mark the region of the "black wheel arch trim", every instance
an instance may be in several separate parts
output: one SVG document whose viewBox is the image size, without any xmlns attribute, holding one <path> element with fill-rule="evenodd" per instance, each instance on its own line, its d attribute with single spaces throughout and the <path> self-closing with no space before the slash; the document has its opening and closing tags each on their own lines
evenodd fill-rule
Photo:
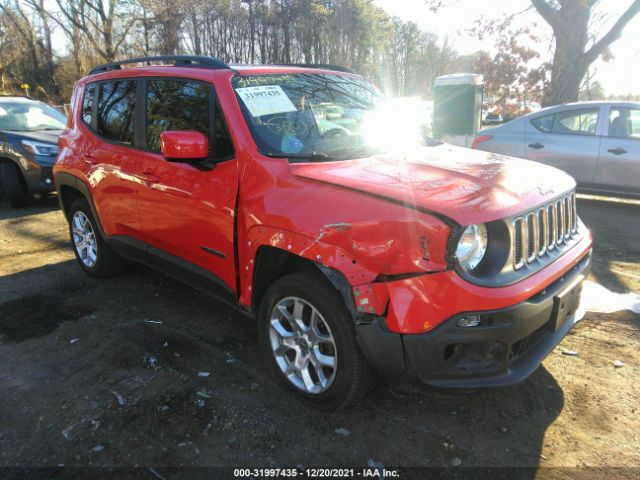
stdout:
<svg viewBox="0 0 640 480">
<path fill-rule="evenodd" d="M 316 262 L 312 262 L 334 287 L 341 296 L 350 314 L 357 324 L 359 318 L 363 316 L 362 312 L 357 312 L 355 306 L 355 299 L 353 295 L 352 286 L 341 272 L 332 268 Z"/>
<path fill-rule="evenodd" d="M 69 187 L 80 193 L 85 199 L 89 205 L 92 214 L 96 222 L 99 232 L 103 239 L 107 239 L 94 203 L 91 194 L 89 186 L 81 179 L 76 176 L 66 172 L 55 172 L 54 177 L 55 187 L 58 193 L 58 198 L 61 209 L 68 221 L 68 208 L 70 204 L 66 203 L 64 189 L 61 187 Z"/>
<path fill-rule="evenodd" d="M 22 155 L 17 155 L 5 149 L 5 150 L 0 151 L 0 162 L 5 161 L 15 163 L 18 167 L 24 176 L 25 169 L 23 167 L 21 160 L 23 158 Z"/>
<path fill-rule="evenodd" d="M 369 323 L 375 315 L 357 311 L 352 286 L 347 279 L 340 271 L 310 259 L 296 255 L 286 250 L 268 245 L 263 245 L 258 249 L 255 260 L 255 266 L 253 274 L 252 305 L 252 312 L 256 313 L 265 291 L 271 283 L 287 274 L 302 270 L 313 271 L 319 271 L 336 290 L 340 295 L 354 323 Z"/>
</svg>

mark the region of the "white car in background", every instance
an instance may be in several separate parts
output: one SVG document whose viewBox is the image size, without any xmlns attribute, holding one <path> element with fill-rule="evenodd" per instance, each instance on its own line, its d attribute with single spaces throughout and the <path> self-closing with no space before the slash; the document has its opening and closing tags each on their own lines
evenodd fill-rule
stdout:
<svg viewBox="0 0 640 480">
<path fill-rule="evenodd" d="M 472 148 L 541 162 L 561 169 L 573 176 L 581 190 L 612 194 L 640 196 L 640 102 L 580 102 L 551 107 L 524 116 L 493 128 L 481 129 L 474 140 Z"/>
</svg>

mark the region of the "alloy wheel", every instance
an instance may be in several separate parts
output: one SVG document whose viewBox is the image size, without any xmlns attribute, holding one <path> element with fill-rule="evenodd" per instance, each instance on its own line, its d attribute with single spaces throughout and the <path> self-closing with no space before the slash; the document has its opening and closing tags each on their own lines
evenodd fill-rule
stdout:
<svg viewBox="0 0 640 480">
<path fill-rule="evenodd" d="M 272 310 L 269 329 L 270 344 L 278 366 L 290 383 L 300 390 L 310 394 L 318 394 L 327 390 L 334 381 L 337 370 L 338 362 L 336 344 L 328 324 L 315 307 L 308 302 L 298 297 L 286 297 L 278 302 Z"/>
<path fill-rule="evenodd" d="M 95 266 L 97 259 L 97 242 L 93 228 L 90 221 L 85 213 L 81 211 L 76 211 L 73 216 L 72 221 L 72 234 L 74 246 L 80 260 L 85 266 L 91 268 Z"/>
</svg>

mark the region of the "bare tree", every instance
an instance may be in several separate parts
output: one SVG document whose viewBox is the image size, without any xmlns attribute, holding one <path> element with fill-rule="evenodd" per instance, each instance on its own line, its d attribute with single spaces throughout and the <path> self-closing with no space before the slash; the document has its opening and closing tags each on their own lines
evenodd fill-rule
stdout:
<svg viewBox="0 0 640 480">
<path fill-rule="evenodd" d="M 8 76 L 14 77 L 16 82 L 31 84 L 31 92 L 36 91 L 47 98 L 51 96 L 56 97 L 59 93 L 55 79 L 55 67 L 51 44 L 51 34 L 46 16 L 43 23 L 42 18 L 38 12 L 31 12 L 24 9 L 19 1 L 0 3 L 0 12 L 4 26 L 5 39 L 0 46 L 2 51 L 2 64 L 6 64 L 5 69 L 10 67 L 10 72 L 3 71 L 3 82 L 7 81 Z M 39 20 L 36 22 L 33 14 Z"/>
<path fill-rule="evenodd" d="M 621 16 L 617 19 L 606 33 L 600 34 L 599 30 L 603 15 L 593 21 L 599 0 L 530 0 L 531 6 L 523 11 L 498 20 L 494 19 L 487 22 L 480 22 L 482 28 L 478 28 L 478 21 L 474 28 L 476 32 L 482 31 L 486 34 L 497 35 L 510 28 L 511 20 L 517 15 L 527 12 L 533 8 L 553 30 L 555 45 L 551 67 L 551 77 L 545 89 L 543 100 L 544 106 L 574 101 L 578 99 L 580 87 L 589 68 L 601 55 L 605 54 L 609 46 L 619 38 L 624 28 L 634 16 L 640 12 L 640 0 L 633 0 Z M 453 2 L 446 2 L 442 0 L 424 0 L 433 13 Z"/>
<path fill-rule="evenodd" d="M 131 2 L 120 0 L 56 0 L 62 19 L 55 15 L 50 15 L 71 39 L 74 34 L 74 28 L 82 32 L 87 40 L 103 59 L 108 62 L 115 60 L 118 50 L 126 39 L 129 32 L 136 20 Z"/>
<path fill-rule="evenodd" d="M 52 32 L 50 24 L 50 19 L 47 13 L 44 0 L 25 0 L 24 3 L 29 8 L 37 15 L 39 25 L 41 29 L 38 42 L 41 46 L 44 64 L 48 81 L 51 85 L 50 92 L 54 96 L 59 94 L 59 90 L 55 78 L 55 66 L 54 55 L 52 45 Z"/>
<path fill-rule="evenodd" d="M 141 0 L 141 4 L 153 15 L 154 19 L 155 27 L 159 29 L 158 33 L 162 40 L 158 42 L 157 54 L 165 55 L 170 55 L 180 53 L 181 49 L 181 29 L 189 2 L 184 2 L 180 0 L 174 0 L 170 1 L 162 0 Z M 192 31 L 197 35 L 196 27 Z"/>
<path fill-rule="evenodd" d="M 532 4 L 545 21 L 552 27 L 555 39 L 555 49 L 553 58 L 550 88 L 545 92 L 544 104 L 558 104 L 577 100 L 581 83 L 587 72 L 589 67 L 613 42 L 619 38 L 623 29 L 632 18 L 640 12 L 640 0 L 634 0 L 608 31 L 587 48 L 589 37 L 589 22 L 596 0 L 531 0 Z"/>
</svg>

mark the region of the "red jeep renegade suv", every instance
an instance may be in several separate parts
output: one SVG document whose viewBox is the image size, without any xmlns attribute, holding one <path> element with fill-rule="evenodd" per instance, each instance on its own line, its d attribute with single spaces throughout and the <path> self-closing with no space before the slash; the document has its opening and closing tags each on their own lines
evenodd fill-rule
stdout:
<svg viewBox="0 0 640 480">
<path fill-rule="evenodd" d="M 424 140 L 421 144 L 408 142 L 406 119 L 392 110 L 368 80 L 341 68 L 324 65 L 290 66 L 230 66 L 211 58 L 178 56 L 137 59 L 100 66 L 75 85 L 68 126 L 60 139 L 54 178 L 79 265 L 91 276 L 104 277 L 119 271 L 125 258 L 139 261 L 224 299 L 257 319 L 260 346 L 267 369 L 283 386 L 324 408 L 341 408 L 359 399 L 371 384 L 375 373 L 389 383 L 411 380 L 434 386 L 472 388 L 512 384 L 526 378 L 574 325 L 581 284 L 590 266 L 592 237 L 576 213 L 575 180 L 558 170 L 536 163 Z M 136 61 L 147 66 L 121 68 Z"/>
</svg>

